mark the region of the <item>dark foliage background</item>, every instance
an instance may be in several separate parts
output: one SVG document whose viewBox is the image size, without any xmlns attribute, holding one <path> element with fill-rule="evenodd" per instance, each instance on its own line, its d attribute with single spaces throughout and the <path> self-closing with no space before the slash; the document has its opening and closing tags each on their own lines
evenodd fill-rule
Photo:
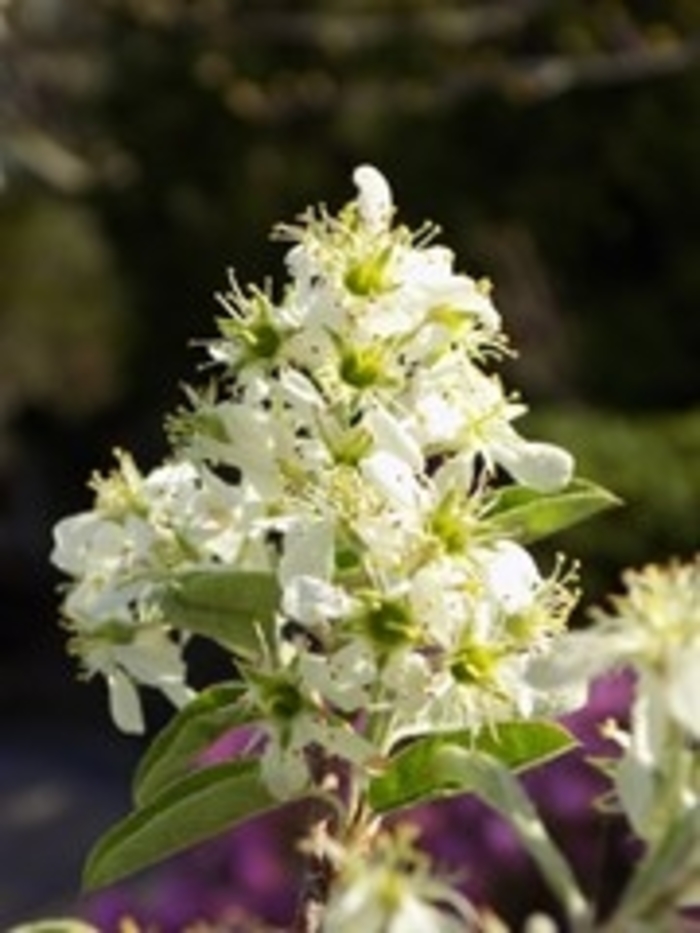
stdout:
<svg viewBox="0 0 700 933">
<path fill-rule="evenodd" d="M 0 430 L 0 725 L 0 792 L 8 784 L 0 820 L 0 907 L 11 918 L 71 900 L 82 850 L 54 862 L 52 884 L 26 892 L 12 871 L 14 849 L 27 837 L 28 817 L 13 837 L 8 813 L 17 811 L 15 764 L 30 748 L 42 774 L 55 775 L 56 750 L 47 733 L 112 776 L 116 787 L 94 819 L 104 822 L 124 805 L 126 776 L 138 747 L 110 733 L 100 686 L 76 684 L 56 617 L 55 579 L 48 565 L 51 525 L 59 516 L 88 505 L 85 483 L 93 469 L 107 466 L 114 446 L 129 447 L 147 467 L 163 454 L 162 415 L 179 402 L 179 382 L 192 378 L 199 358 L 191 339 L 211 334 L 215 292 L 232 264 L 243 281 L 282 275 L 279 249 L 266 239 L 272 225 L 323 199 L 334 207 L 351 196 L 350 172 L 358 162 L 372 161 L 390 177 L 403 215 L 410 223 L 436 219 L 467 272 L 489 276 L 519 355 L 507 376 L 532 405 L 531 428 L 571 447 L 583 473 L 619 492 L 627 508 L 556 541 L 583 559 L 588 603 L 615 586 L 621 567 L 695 551 L 700 510 L 700 132 L 700 8 L 694 0 L 448 2 L 444 0 L 275 0 L 12 0 L 0 5 Z M 67 809 L 58 807 L 45 832 L 65 825 Z"/>
</svg>

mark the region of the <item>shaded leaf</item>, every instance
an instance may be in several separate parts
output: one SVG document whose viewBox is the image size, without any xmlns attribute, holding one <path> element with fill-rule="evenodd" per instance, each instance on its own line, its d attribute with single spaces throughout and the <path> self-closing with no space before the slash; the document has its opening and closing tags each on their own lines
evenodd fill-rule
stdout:
<svg viewBox="0 0 700 933">
<path fill-rule="evenodd" d="M 442 769 L 450 773 L 455 780 L 461 779 L 485 802 L 505 818 L 515 831 L 564 907 L 574 929 L 591 928 L 588 923 L 582 928 L 579 923 L 590 920 L 590 908 L 567 861 L 551 838 L 533 803 L 515 776 L 503 762 L 492 756 L 465 751 L 462 747 L 446 746 L 438 755 Z"/>
<path fill-rule="evenodd" d="M 141 806 L 149 802 L 173 780 L 186 774 L 190 769 L 196 756 L 229 730 L 254 722 L 259 718 L 259 713 L 245 699 L 245 688 L 242 684 L 233 682 L 209 687 L 170 720 L 150 745 L 140 762 L 135 775 L 133 792 L 136 802 Z"/>
<path fill-rule="evenodd" d="M 502 762 L 505 767 L 514 770 L 522 770 L 548 761 L 572 749 L 576 744 L 570 733 L 560 725 L 547 722 L 502 723 L 474 732 L 466 730 L 416 739 L 410 745 L 393 756 L 384 771 L 370 782 L 369 797 L 373 808 L 382 813 L 468 791 L 460 775 L 455 778 L 450 769 L 440 766 L 445 747 L 458 748 L 470 753 L 478 752 L 485 753 Z"/>
<path fill-rule="evenodd" d="M 506 756 L 499 758 L 478 750 L 473 743 L 455 742 L 452 736 L 441 736 L 430 739 L 420 751 L 423 758 L 420 764 L 429 771 L 414 772 L 415 762 L 405 752 L 397 758 L 403 781 L 395 773 L 390 787 L 383 787 L 384 794 L 378 794 L 376 787 L 372 788 L 374 799 L 379 798 L 380 809 L 386 812 L 389 799 L 388 789 L 393 792 L 394 801 L 419 802 L 450 794 L 473 793 L 502 815 L 515 830 L 562 902 L 571 918 L 580 919 L 588 916 L 588 906 L 566 861 L 550 838 L 532 803 L 514 775 Z M 550 744 L 550 755 L 571 747 L 570 739 L 562 729 L 561 734 L 545 737 L 545 731 L 533 744 L 543 747 Z M 428 790 L 430 783 L 435 787 L 434 794 Z M 420 796 L 416 796 L 417 787 L 421 790 Z M 535 757 L 528 763 L 535 764 Z"/>
<path fill-rule="evenodd" d="M 280 596 L 278 582 L 273 574 L 255 571 L 234 571 L 222 569 L 192 571 L 179 575 L 162 597 L 161 606 L 169 623 L 175 627 L 210 638 L 242 657 L 252 659 L 259 657 L 263 645 L 272 643 L 272 630 Z"/>
<path fill-rule="evenodd" d="M 136 810 L 107 831 L 92 850 L 86 863 L 83 881 L 88 890 L 108 885 L 217 834 L 256 815 L 280 805 L 280 801 L 272 797 L 260 779 L 258 760 L 244 759 L 212 766 L 188 775 L 172 783 L 147 805 Z"/>
<path fill-rule="evenodd" d="M 510 486 L 495 493 L 488 515 L 492 525 L 500 532 L 525 544 L 544 538 L 593 516 L 600 512 L 621 505 L 621 500 L 602 487 L 584 479 L 576 479 L 566 488 L 556 493 L 544 493 L 518 486 Z"/>
</svg>

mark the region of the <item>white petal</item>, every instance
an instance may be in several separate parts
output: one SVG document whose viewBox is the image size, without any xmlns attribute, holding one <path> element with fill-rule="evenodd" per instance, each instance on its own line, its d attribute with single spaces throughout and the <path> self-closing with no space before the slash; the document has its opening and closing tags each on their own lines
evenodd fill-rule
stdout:
<svg viewBox="0 0 700 933">
<path fill-rule="evenodd" d="M 301 520 L 293 523 L 284 536 L 283 554 L 280 562 L 278 575 L 283 586 L 297 576 L 308 576 L 323 580 L 330 579 L 334 557 L 334 530 L 331 522 L 320 520 Z"/>
<path fill-rule="evenodd" d="M 539 690 L 557 690 L 561 688 L 584 685 L 600 675 L 619 667 L 624 653 L 620 650 L 616 639 L 595 631 L 566 632 L 555 640 L 547 654 L 535 656 L 528 666 L 527 680 Z"/>
<path fill-rule="evenodd" d="M 123 731 L 127 733 L 138 734 L 144 732 L 145 726 L 138 691 L 129 678 L 122 671 L 116 670 L 107 675 L 110 711 L 115 724 Z"/>
<path fill-rule="evenodd" d="M 307 409 L 317 411 L 322 410 L 326 404 L 324 398 L 310 379 L 298 371 L 288 368 L 283 370 L 280 376 L 280 384 L 286 396 L 292 404 Z"/>
<path fill-rule="evenodd" d="M 377 750 L 371 742 L 349 725 L 338 726 L 310 717 L 305 721 L 299 724 L 296 739 L 306 745 L 316 743 L 322 746 L 327 753 L 341 757 L 358 765 L 364 765 L 377 754 Z"/>
<path fill-rule="evenodd" d="M 485 562 L 485 581 L 492 597 L 509 613 L 515 613 L 531 605 L 535 591 L 541 582 L 541 578 L 535 562 L 526 550 L 513 542 L 500 542 L 489 554 Z"/>
<path fill-rule="evenodd" d="M 270 739 L 264 750 L 261 760 L 261 775 L 270 792 L 278 799 L 287 799 L 296 795 L 304 788 L 308 781 L 309 775 L 302 750 L 297 745 L 283 750 L 275 739 Z"/>
<path fill-rule="evenodd" d="M 402 509 L 413 510 L 421 508 L 423 497 L 423 492 L 412 470 L 405 461 L 392 454 L 380 451 L 363 460 L 361 464 L 361 470 L 366 479 L 370 482 L 395 506 Z"/>
<path fill-rule="evenodd" d="M 311 689 L 319 693 L 334 706 L 346 712 L 351 712 L 366 706 L 368 702 L 368 692 L 366 688 L 376 678 L 376 668 L 366 648 L 358 642 L 352 642 L 341 649 L 329 658 L 322 655 L 304 653 L 299 659 L 299 667 L 302 678 Z"/>
<path fill-rule="evenodd" d="M 351 605 L 349 599 L 343 590 L 315 577 L 307 575 L 300 575 L 289 580 L 284 587 L 282 606 L 285 616 L 304 624 L 315 626 L 340 617 L 348 613 Z"/>
<path fill-rule="evenodd" d="M 468 276 L 460 274 L 451 274 L 440 283 L 436 283 L 432 290 L 430 297 L 432 305 L 445 304 L 479 319 L 487 330 L 494 331 L 499 329 L 501 322 L 500 315 L 494 306 L 490 296 L 478 287 L 474 280 Z"/>
<path fill-rule="evenodd" d="M 176 708 L 181 709 L 197 697 L 197 692 L 178 679 L 163 679 L 158 682 L 158 687 Z"/>
<path fill-rule="evenodd" d="M 651 819 L 654 801 L 654 785 L 653 772 L 636 757 L 627 751 L 618 764 L 615 773 L 615 780 L 621 805 L 635 832 L 642 839 L 648 838 L 651 828 Z"/>
<path fill-rule="evenodd" d="M 670 663 L 669 670 L 668 702 L 673 715 L 681 725 L 689 731 L 696 739 L 700 738 L 700 649 L 696 648 L 676 653 Z"/>
<path fill-rule="evenodd" d="M 390 187 L 384 176 L 374 167 L 370 165 L 361 165 L 353 172 L 353 180 L 358 190 L 358 206 L 361 218 L 367 227 L 374 232 L 380 232 L 388 228 L 393 208 L 393 200 Z"/>
<path fill-rule="evenodd" d="M 282 487 L 277 460 L 278 454 L 274 420 L 269 412 L 263 411 L 251 404 L 226 402 L 217 406 L 216 412 L 228 437 L 227 443 L 213 442 L 214 448 L 222 461 L 231 463 L 241 469 L 250 483 L 255 487 L 263 498 L 277 496 Z"/>
<path fill-rule="evenodd" d="M 53 530 L 54 547 L 51 553 L 50 560 L 56 567 L 65 572 L 75 576 L 84 572 L 85 553 L 88 548 L 98 526 L 102 519 L 94 512 L 84 512 L 63 519 L 56 524 Z"/>
<path fill-rule="evenodd" d="M 491 448 L 492 456 L 516 481 L 529 488 L 542 492 L 553 492 L 565 487 L 570 481 L 573 475 L 574 463 L 573 457 L 565 450 L 555 445 L 544 442 L 528 441 L 522 438 L 514 432 L 503 442 L 495 442 Z"/>
<path fill-rule="evenodd" d="M 367 414 L 365 422 L 372 434 L 377 447 L 406 461 L 412 469 L 418 472 L 423 469 L 423 458 L 421 448 L 418 442 L 401 422 L 380 405 L 375 405 Z"/>
</svg>

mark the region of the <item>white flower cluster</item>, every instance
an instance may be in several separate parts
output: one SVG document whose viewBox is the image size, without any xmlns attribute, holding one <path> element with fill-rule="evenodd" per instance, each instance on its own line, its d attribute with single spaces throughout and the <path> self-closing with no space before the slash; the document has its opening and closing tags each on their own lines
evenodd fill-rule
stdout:
<svg viewBox="0 0 700 933">
<path fill-rule="evenodd" d="M 55 545 L 52 558 L 57 567 L 74 578 L 62 607 L 72 631 L 71 648 L 80 656 L 88 675 L 100 671 L 108 680 L 113 718 L 124 731 L 141 731 L 143 727 L 141 709 L 134 682 L 157 687 L 174 703 L 180 707 L 194 695 L 186 686 L 180 643 L 172 638 L 158 608 L 158 597 L 174 572 L 184 568 L 242 560 L 245 549 L 252 547 L 243 530 L 248 524 L 247 511 L 236 490 L 208 470 L 183 461 L 164 465 L 143 477 L 129 454 L 117 451 L 118 466 L 109 477 L 94 476 L 93 484 L 96 494 L 94 510 L 61 520 L 54 530 Z"/>
<path fill-rule="evenodd" d="M 670 826 L 700 812 L 700 678 L 700 556 L 690 563 L 672 562 L 665 566 L 651 564 L 640 570 L 629 570 L 624 573 L 625 592 L 611 600 L 610 608 L 594 611 L 594 625 L 588 630 L 564 634 L 557 661 L 548 668 L 549 683 L 579 678 L 588 680 L 608 670 L 630 668 L 635 674 L 634 693 L 629 729 L 612 722 L 605 725 L 606 734 L 620 745 L 623 754 L 611 767 L 617 798 L 637 835 L 651 845 L 660 842 Z M 700 849 L 696 844 L 694 856 L 695 874 L 692 886 L 682 896 L 700 904 Z"/>
<path fill-rule="evenodd" d="M 126 729 L 142 727 L 134 683 L 159 687 L 178 705 L 188 699 L 179 633 L 173 636 L 159 598 L 173 577 L 185 569 L 222 567 L 268 571 L 276 576 L 281 592 L 277 643 L 241 671 L 268 732 L 263 771 L 273 791 L 282 797 L 297 792 L 309 779 L 308 746 L 315 744 L 363 765 L 386 754 L 400 738 L 429 731 L 469 728 L 535 715 L 557 702 L 528 679 L 531 661 L 548 657 L 552 636 L 564 627 L 575 597 L 568 573 L 543 578 L 526 548 L 504 537 L 491 517 L 495 489 L 506 483 L 547 494 L 567 486 L 574 466 L 568 452 L 523 438 L 513 424 L 525 410 L 489 368 L 507 349 L 488 284 L 454 270 L 452 252 L 435 242 L 434 228 L 412 231 L 396 223 L 390 187 L 377 169 L 363 165 L 354 174 L 358 197 L 334 216 L 322 209 L 277 232 L 292 243 L 286 258 L 290 281 L 281 295 L 232 283 L 221 299 L 220 335 L 208 348 L 219 375 L 213 388 L 190 393 L 190 406 L 170 420 L 174 461 L 143 477 L 124 454 L 114 476 L 98 480 L 95 510 L 63 521 L 56 530 L 55 563 L 74 578 L 63 607 L 87 671 L 105 673 L 112 689 L 114 717 Z"/>
</svg>

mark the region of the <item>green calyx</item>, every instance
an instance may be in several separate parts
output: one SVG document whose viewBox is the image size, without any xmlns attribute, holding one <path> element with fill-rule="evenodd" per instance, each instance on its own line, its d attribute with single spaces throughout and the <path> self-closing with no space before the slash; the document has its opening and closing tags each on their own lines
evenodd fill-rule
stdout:
<svg viewBox="0 0 700 933">
<path fill-rule="evenodd" d="M 248 329 L 244 336 L 247 344 L 248 349 L 251 355 L 260 359 L 270 359 L 275 357 L 282 343 L 282 338 L 280 333 L 271 323 L 264 321 L 258 321 L 256 325 Z"/>
<path fill-rule="evenodd" d="M 439 503 L 430 517 L 429 524 L 429 530 L 441 543 L 448 554 L 456 554 L 464 552 L 473 536 L 473 522 L 465 504 L 463 496 L 455 492 L 449 492 Z"/>
<path fill-rule="evenodd" d="M 263 678 L 254 678 L 258 683 L 260 703 L 266 716 L 278 722 L 288 722 L 294 719 L 303 711 L 307 704 L 302 693 L 297 685 L 284 676 L 271 676 Z"/>
<path fill-rule="evenodd" d="M 380 655 L 387 654 L 404 647 L 415 644 L 419 640 L 420 630 L 408 606 L 402 600 L 378 599 L 369 604 L 358 621 L 360 630 L 370 642 Z"/>
<path fill-rule="evenodd" d="M 372 445 L 372 437 L 368 430 L 360 425 L 348 429 L 335 439 L 331 449 L 336 463 L 355 467 L 368 453 Z"/>
<path fill-rule="evenodd" d="M 243 348 L 244 356 L 248 361 L 273 359 L 278 353 L 285 337 L 273 320 L 272 306 L 270 300 L 264 293 L 256 291 L 246 302 L 244 307 L 245 315 L 241 318 L 219 320 L 219 327 L 223 337 L 232 340 Z"/>
<path fill-rule="evenodd" d="M 378 254 L 352 262 L 347 267 L 344 278 L 344 284 L 348 291 L 358 297 L 374 297 L 390 290 L 392 285 L 388 272 L 392 252 L 390 247 L 386 247 Z"/>
<path fill-rule="evenodd" d="M 449 666 L 450 673 L 457 682 L 466 685 L 485 687 L 493 686 L 496 679 L 495 674 L 497 666 L 501 656 L 501 651 L 496 647 L 468 640 L 464 640 L 452 657 Z"/>
<path fill-rule="evenodd" d="M 364 389 L 382 383 L 386 381 L 386 367 L 383 349 L 379 346 L 354 347 L 346 346 L 341 349 L 339 372 L 342 381 L 356 389 Z"/>
</svg>

